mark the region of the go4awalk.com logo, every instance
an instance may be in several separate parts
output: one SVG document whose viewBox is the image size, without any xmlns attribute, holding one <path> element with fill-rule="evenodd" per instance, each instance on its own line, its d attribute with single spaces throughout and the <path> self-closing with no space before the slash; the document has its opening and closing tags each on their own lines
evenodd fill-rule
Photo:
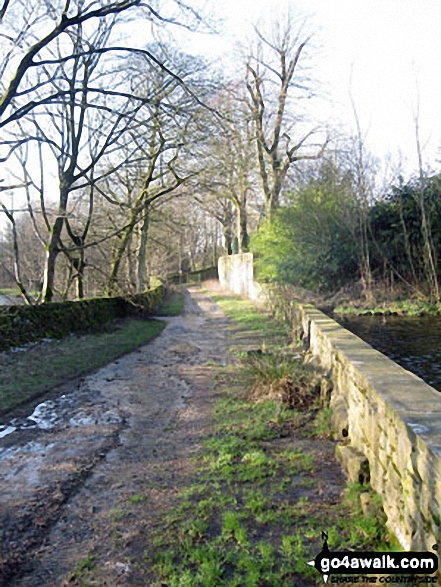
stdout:
<svg viewBox="0 0 441 587">
<path fill-rule="evenodd" d="M 418 585 L 437 583 L 436 577 L 428 577 L 438 570 L 438 558 L 435 553 L 427 552 L 390 552 L 386 553 L 376 552 L 330 551 L 327 541 L 328 535 L 323 532 L 322 537 L 324 541 L 323 548 L 313 561 L 307 562 L 322 574 L 325 584 L 330 578 L 333 583 L 332 575 L 339 576 L 339 581 L 345 578 L 340 576 L 351 575 L 352 583 L 358 583 L 357 576 L 363 576 L 363 579 L 368 579 L 369 583 L 377 583 L 377 577 L 368 578 L 364 575 L 381 575 L 379 583 L 391 583 L 386 575 L 395 575 L 399 576 L 392 582 L 411 585 L 415 584 L 415 576 L 418 576 Z M 397 580 L 400 576 L 402 580 Z"/>
</svg>

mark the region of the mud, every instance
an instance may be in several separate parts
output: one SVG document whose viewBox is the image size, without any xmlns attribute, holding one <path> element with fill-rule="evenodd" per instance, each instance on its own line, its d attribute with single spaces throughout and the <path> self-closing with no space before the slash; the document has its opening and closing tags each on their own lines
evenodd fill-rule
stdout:
<svg viewBox="0 0 441 587">
<path fill-rule="evenodd" d="M 167 326 L 159 337 L 147 345 L 63 390 L 59 398 L 51 394 L 28 414 L 22 412 L 10 421 L 3 421 L 0 432 L 0 585 L 27 587 L 105 586 L 109 587 L 142 586 L 158 587 L 144 553 L 152 547 L 152 529 L 165 527 L 163 516 L 174 503 L 181 488 L 189 486 L 194 477 L 194 460 L 204 439 L 211 433 L 211 409 L 217 395 L 213 364 L 225 364 L 229 359 L 227 349 L 233 342 L 229 322 L 213 301 L 195 289 L 186 294 L 185 310 L 181 317 L 167 319 Z M 334 446 L 330 441 L 297 439 L 322 465 L 310 493 L 313 500 L 337 503 L 345 482 L 334 456 Z M 234 343 L 249 349 L 259 342 L 255 334 L 244 331 L 234 331 Z M 280 442 L 292 443 L 294 438 L 281 438 Z"/>
<path fill-rule="evenodd" d="M 130 564 L 113 559 L 109 552 L 115 545 L 117 531 L 114 527 L 122 508 L 131 505 L 130 497 L 140 495 L 148 509 L 154 500 L 155 486 L 169 483 L 173 495 L 173 478 L 180 474 L 179 450 L 191 451 L 195 449 L 186 431 L 177 444 L 171 438 L 177 417 L 195 392 L 205 390 L 213 385 L 209 367 L 203 366 L 208 362 L 224 363 L 226 349 L 225 318 L 210 298 L 193 291 L 187 295 L 184 313 L 181 317 L 169 318 L 161 336 L 147 345 L 81 380 L 80 385 L 58 397 L 42 402 L 28 415 L 2 422 L 0 430 L 0 584 L 32 587 L 68 584 L 76 580 L 74 570 L 91 551 L 109 559 L 102 585 L 141 584 L 141 571 L 131 570 Z M 201 416 L 188 409 L 185 417 L 190 423 L 188 434 L 194 429 L 192 419 Z M 140 542 L 145 524 L 141 523 L 134 533 Z"/>
</svg>

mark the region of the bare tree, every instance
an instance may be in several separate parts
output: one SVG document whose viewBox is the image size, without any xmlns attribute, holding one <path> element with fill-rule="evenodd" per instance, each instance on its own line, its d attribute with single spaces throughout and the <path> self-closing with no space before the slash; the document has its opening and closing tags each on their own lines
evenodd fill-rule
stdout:
<svg viewBox="0 0 441 587">
<path fill-rule="evenodd" d="M 417 101 L 414 116 L 414 121 L 416 148 L 417 154 L 419 183 L 416 195 L 417 203 L 420 211 L 421 219 L 421 230 L 424 246 L 424 261 L 426 276 L 429 284 L 430 294 L 437 303 L 440 299 L 440 294 L 437 270 L 437 260 L 436 249 L 434 245 L 431 226 L 430 225 L 430 216 L 426 208 L 425 195 L 427 180 L 426 174 L 424 169 L 423 154 L 420 133 L 420 100 L 418 84 L 417 82 Z"/>
<path fill-rule="evenodd" d="M 189 190 L 184 188 L 199 174 L 201 165 L 198 159 L 198 146 L 205 138 L 206 117 L 210 115 L 193 100 L 191 96 L 182 88 L 182 84 L 154 71 L 154 66 L 146 70 L 146 63 L 141 69 L 135 64 L 141 77 L 144 81 L 145 92 L 155 95 L 154 103 L 147 107 L 151 116 L 141 132 L 130 133 L 130 142 L 135 146 L 139 159 L 132 164 L 128 162 L 123 171 L 126 190 L 125 202 L 121 202 L 120 209 L 125 212 L 124 228 L 114 247 L 108 286 L 108 292 L 118 290 L 118 274 L 124 256 L 136 239 L 137 253 L 136 286 L 140 292 L 148 285 L 147 266 L 147 256 L 148 238 L 151 212 L 164 200 L 168 200 L 172 197 L 182 197 L 189 194 Z M 162 47 L 164 61 L 174 59 L 174 69 L 179 72 L 180 79 L 185 80 L 186 87 L 193 88 L 197 87 L 199 97 L 211 89 L 204 86 L 204 66 L 196 59 L 191 59 L 187 56 L 173 52 L 170 48 Z"/>
<path fill-rule="evenodd" d="M 249 94 L 249 105 L 254 127 L 258 165 L 265 203 L 267 218 L 278 207 L 282 190 L 290 166 L 301 160 L 319 158 L 323 153 L 328 141 L 324 139 L 318 146 L 310 142 L 319 130 L 315 128 L 307 130 L 300 122 L 298 98 L 295 91 L 307 92 L 307 81 L 300 71 L 300 61 L 304 54 L 311 37 L 303 34 L 302 28 L 295 34 L 296 27 L 290 14 L 275 24 L 271 33 L 267 34 L 255 27 L 257 41 L 254 50 L 248 59 L 247 66 L 246 86 Z"/>
<path fill-rule="evenodd" d="M 243 252 L 247 250 L 249 239 L 248 218 L 249 198 L 255 194 L 256 188 L 255 160 L 252 123 L 240 82 L 224 83 L 213 99 L 217 107 L 222 113 L 222 118 L 212 120 L 212 128 L 204 147 L 204 166 L 199 178 L 197 199 L 201 207 L 218 221 L 223 229 L 226 250 L 229 255 L 233 253 L 233 241 L 237 243 L 236 251 Z"/>
<path fill-rule="evenodd" d="M 85 265 L 84 252 L 92 218 L 97 179 L 96 168 L 102 158 L 119 147 L 123 134 L 143 124 L 140 112 L 145 105 L 152 102 L 153 97 L 139 94 L 133 79 L 127 76 L 116 56 L 141 55 L 173 83 L 185 86 L 179 76 L 170 70 L 150 50 L 111 43 L 111 32 L 120 16 L 141 14 L 152 22 L 177 22 L 172 18 L 163 16 L 151 6 L 143 4 L 140 0 L 126 0 L 111 2 L 96 0 L 86 3 L 82 0 L 67 0 L 63 3 L 12 0 L 3 3 L 0 16 L 4 24 L 2 55 L 3 61 L 0 67 L 0 130 L 3 134 L 0 149 L 0 162 L 8 162 L 13 154 L 20 156 L 24 149 L 40 162 L 40 180 L 33 179 L 26 161 L 22 161 L 25 179 L 39 196 L 39 212 L 44 218 L 46 234 L 34 222 L 34 227 L 47 254 L 43 280 L 42 302 L 52 300 L 57 256 L 62 252 L 76 272 L 78 295 L 82 296 L 82 278 Z M 88 192 L 89 208 L 82 230 L 73 224 L 69 203 L 73 191 Z M 48 208 L 48 199 L 44 184 L 48 154 L 56 163 L 58 178 L 57 210 Z M 29 196 L 28 207 L 31 218 L 36 219 Z M 186 10 L 186 4 L 178 1 L 177 6 Z M 194 10 L 190 14 L 199 20 Z M 199 101 L 194 94 L 192 100 Z"/>
<path fill-rule="evenodd" d="M 355 101 L 352 94 L 351 87 L 352 83 L 350 83 L 350 99 L 356 126 L 356 134 L 353 140 L 353 156 L 350 157 L 352 165 L 352 173 L 354 181 L 354 194 L 357 202 L 356 211 L 358 218 L 358 248 L 359 266 L 363 289 L 364 294 L 369 304 L 373 304 L 372 277 L 369 244 L 369 207 L 372 202 L 372 164 L 366 152 L 365 143 Z"/>
<path fill-rule="evenodd" d="M 122 90 L 112 90 L 109 80 L 109 72 L 99 67 L 102 57 L 99 49 L 106 45 L 114 21 L 102 22 L 87 40 L 80 28 L 70 32 L 73 58 L 69 61 L 53 59 L 58 62 L 51 85 L 67 88 L 57 103 L 28 113 L 25 126 L 21 120 L 18 124 L 23 135 L 29 127 L 26 144 L 35 143 L 40 155 L 40 183 L 33 182 L 40 195 L 40 211 L 44 218 L 46 235 L 38 233 L 47 254 L 43 278 L 42 302 L 52 301 L 54 286 L 56 261 L 60 252 L 64 252 L 77 271 L 78 283 L 78 295 L 82 296 L 82 273 L 84 268 L 83 247 L 90 224 L 93 209 L 94 175 L 97 164 L 103 156 L 116 147 L 122 135 L 138 123 L 135 118 L 145 103 L 145 99 L 127 98 Z M 71 227 L 69 204 L 71 192 L 89 186 L 89 213 L 82 233 L 75 232 Z M 43 146 L 49 148 L 58 176 L 58 195 L 55 214 L 47 214 L 48 196 L 45 192 L 44 181 L 45 172 L 51 163 L 48 156 L 42 154 Z M 72 255 L 61 239 L 64 228 L 80 256 Z M 31 173 L 27 170 L 27 157 L 22 160 L 27 183 L 31 182 Z M 32 216 L 31 203 L 28 197 L 29 212 Z"/>
</svg>

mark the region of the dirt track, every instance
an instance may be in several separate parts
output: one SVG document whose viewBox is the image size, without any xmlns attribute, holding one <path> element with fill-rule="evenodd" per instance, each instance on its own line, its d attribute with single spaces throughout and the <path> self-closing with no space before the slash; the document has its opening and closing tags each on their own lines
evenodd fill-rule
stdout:
<svg viewBox="0 0 441 587">
<path fill-rule="evenodd" d="M 143 567 L 143 549 L 149 538 L 149 530 L 164 502 L 172 502 L 180 478 L 186 475 L 190 454 L 198 449 L 198 440 L 205 434 L 209 409 L 209 390 L 213 388 L 211 362 L 223 363 L 226 356 L 225 317 L 209 298 L 195 291 L 187 295 L 185 310 L 181 317 L 171 318 L 162 334 L 151 343 L 83 379 L 77 388 L 66 389 L 63 396 L 40 406 L 30 418 L 12 422 L 15 431 L 0 439 L 0 585 L 27 587 L 47 587 L 80 583 L 80 567 L 93 557 L 98 585 L 146 585 L 148 570 Z M 184 410 L 190 396 L 194 398 Z"/>
</svg>

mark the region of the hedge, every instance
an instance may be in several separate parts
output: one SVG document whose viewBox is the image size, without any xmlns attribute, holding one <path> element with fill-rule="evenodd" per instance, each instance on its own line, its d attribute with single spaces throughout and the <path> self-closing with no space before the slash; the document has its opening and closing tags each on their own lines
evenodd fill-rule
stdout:
<svg viewBox="0 0 441 587">
<path fill-rule="evenodd" d="M 163 298 L 164 292 L 163 285 L 143 293 L 125 297 L 104 297 L 75 301 L 58 302 L 34 306 L 0 306 L 0 350 L 2 350 L 47 338 L 61 338 L 71 333 L 81 333 L 94 331 L 117 318 L 122 318 L 130 316 L 139 316 L 144 317 L 152 314 Z"/>
</svg>

